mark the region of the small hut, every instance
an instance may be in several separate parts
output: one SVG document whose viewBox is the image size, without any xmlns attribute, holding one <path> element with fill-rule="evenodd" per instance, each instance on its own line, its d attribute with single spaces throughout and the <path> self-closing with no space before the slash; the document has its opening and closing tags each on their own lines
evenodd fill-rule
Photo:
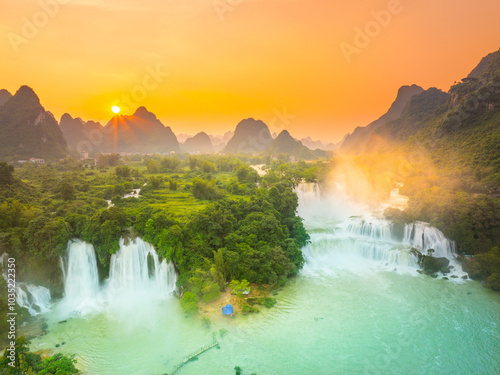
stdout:
<svg viewBox="0 0 500 375">
<path fill-rule="evenodd" d="M 222 311 L 223 315 L 228 315 L 233 316 L 233 309 L 232 305 L 228 304 L 225 305 L 227 306 L 222 307 Z"/>
</svg>

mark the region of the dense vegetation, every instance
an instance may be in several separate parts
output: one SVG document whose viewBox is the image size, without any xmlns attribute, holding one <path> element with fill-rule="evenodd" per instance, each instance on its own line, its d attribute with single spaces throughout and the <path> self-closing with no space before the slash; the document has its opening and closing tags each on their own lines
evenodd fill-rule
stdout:
<svg viewBox="0 0 500 375">
<path fill-rule="evenodd" d="M 401 192 L 410 197 L 409 206 L 403 213 L 391 210 L 385 213 L 389 218 L 406 221 L 422 220 L 438 228 L 447 236 L 457 242 L 458 248 L 462 253 L 476 255 L 471 259 L 465 259 L 465 267 L 473 277 L 483 280 L 493 289 L 500 289 L 500 257 L 496 249 L 500 244 L 500 57 L 500 51 L 486 57 L 469 77 L 451 88 L 447 95 L 434 89 L 420 94 L 410 101 L 401 118 L 381 130 L 393 149 L 406 156 L 400 159 L 405 168 L 403 174 L 400 167 L 398 177 L 406 183 Z M 388 156 L 386 151 L 377 157 Z"/>
<path fill-rule="evenodd" d="M 21 335 L 15 342 L 15 354 L 11 357 L 11 352 L 6 348 L 0 361 L 0 374 L 5 375 L 47 375 L 51 374 L 60 375 L 65 375 L 80 374 L 80 372 L 75 366 L 76 361 L 73 356 L 68 356 L 58 353 L 53 356 L 43 360 L 39 354 L 29 352 L 30 341 Z"/>
<path fill-rule="evenodd" d="M 318 166 L 299 163 L 292 167 L 276 160 L 267 176 L 263 179 L 247 163 L 249 159 L 223 156 L 155 157 L 143 158 L 136 156 L 121 160 L 119 155 L 97 155 L 97 167 L 86 162 L 68 159 L 49 165 L 33 165 L 29 163 L 15 169 L 5 164 L 0 165 L 0 197 L 4 203 L 0 207 L 0 243 L 2 249 L 17 259 L 19 280 L 49 286 L 56 298 L 62 291 L 59 257 L 64 255 L 69 239 L 79 238 L 92 244 L 95 248 L 100 265 L 100 278 L 106 278 L 111 255 L 118 250 L 120 237 L 138 235 L 155 246 L 160 256 L 173 261 L 179 274 L 178 286 L 181 293 L 195 301 L 202 300 L 206 302 L 218 297 L 229 280 L 246 280 L 253 283 L 283 285 L 289 277 L 296 275 L 304 262 L 300 249 L 309 238 L 296 212 L 298 201 L 292 187 L 302 178 L 314 180 Z M 134 189 L 140 189 L 140 198 L 123 198 Z"/>
</svg>

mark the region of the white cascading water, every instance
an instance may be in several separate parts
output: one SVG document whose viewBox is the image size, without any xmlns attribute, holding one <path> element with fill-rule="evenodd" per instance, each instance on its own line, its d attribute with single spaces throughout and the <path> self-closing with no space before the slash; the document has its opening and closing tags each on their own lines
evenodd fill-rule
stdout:
<svg viewBox="0 0 500 375">
<path fill-rule="evenodd" d="M 95 251 L 93 246 L 80 240 L 72 240 L 68 242 L 65 261 L 61 259 L 61 267 L 63 272 L 64 282 L 64 298 L 61 304 L 74 311 L 86 311 L 93 308 L 100 291 L 99 284 L 99 278 Z"/>
<path fill-rule="evenodd" d="M 62 261 L 65 289 L 64 298 L 60 305 L 61 310 L 66 313 L 77 312 L 84 314 L 94 311 L 99 311 L 104 307 L 119 311 L 136 308 L 139 306 L 171 297 L 175 291 L 177 277 L 172 263 L 168 263 L 164 259 L 161 263 L 154 247 L 139 238 L 126 242 L 122 237 L 119 251 L 111 257 L 109 278 L 100 287 L 99 282 L 96 255 L 93 246 L 81 241 L 69 241 L 66 257 L 66 262 Z"/>
<path fill-rule="evenodd" d="M 424 223 L 418 222 L 405 225 L 404 233 L 396 233 L 393 223 L 381 217 L 377 217 L 367 209 L 359 205 L 353 205 L 349 207 L 349 200 L 341 189 L 338 197 L 328 197 L 327 193 L 322 193 L 319 185 L 302 183 L 296 189 L 299 199 L 299 215 L 305 219 L 306 226 L 310 228 L 311 243 L 303 249 L 303 254 L 306 261 L 303 274 L 331 273 L 338 269 L 348 269 L 354 272 L 366 271 L 376 266 L 392 271 L 416 273 L 419 268 L 417 256 L 411 252 L 413 247 L 425 255 L 430 248 L 435 250 L 433 256 L 438 257 L 445 257 L 450 260 L 450 265 L 453 266 L 451 274 L 458 277 L 465 275 L 460 264 L 456 259 L 454 243 L 446 238 L 439 230 Z M 391 198 L 395 198 L 398 206 L 406 201 L 396 190 L 391 193 Z M 339 202 L 341 214 L 328 212 L 334 208 L 335 202 Z M 313 229 L 324 227 L 326 222 L 330 227 L 328 231 Z M 343 219 L 349 211 L 356 216 Z M 385 204 L 383 208 L 390 206 L 390 202 Z M 337 192 L 330 194 L 335 196 Z"/>
<path fill-rule="evenodd" d="M 50 290 L 42 286 L 33 285 L 31 284 L 19 283 L 16 287 L 16 301 L 19 306 L 26 308 L 31 315 L 36 315 L 50 311 L 50 305 L 51 297 Z"/>
<path fill-rule="evenodd" d="M 21 307 L 26 308 L 32 316 L 47 312 L 50 310 L 51 298 L 50 290 L 42 286 L 33 285 L 22 282 L 16 282 L 16 303 Z M 6 270 L 6 264 L 9 257 L 7 253 L 3 253 L 0 257 L 0 264 L 2 268 L 2 275 L 7 284 L 8 280 Z"/>
<path fill-rule="evenodd" d="M 120 241 L 120 249 L 117 253 L 112 255 L 111 261 L 109 278 L 107 282 L 108 294 L 115 295 L 123 292 L 130 293 L 136 292 L 141 293 L 147 292 L 161 298 L 171 296 L 175 290 L 176 275 L 173 265 L 164 260 L 160 263 L 158 255 L 153 246 L 139 238 L 125 243 L 123 237 Z M 150 261 L 148 263 L 148 257 L 150 257 Z"/>
<path fill-rule="evenodd" d="M 405 225 L 403 243 L 410 245 L 415 248 L 424 253 L 426 253 L 428 249 L 434 249 L 434 257 L 445 257 L 449 259 L 455 259 L 455 244 L 451 241 L 447 239 L 441 231 L 422 222 L 417 222 L 409 224 Z"/>
</svg>

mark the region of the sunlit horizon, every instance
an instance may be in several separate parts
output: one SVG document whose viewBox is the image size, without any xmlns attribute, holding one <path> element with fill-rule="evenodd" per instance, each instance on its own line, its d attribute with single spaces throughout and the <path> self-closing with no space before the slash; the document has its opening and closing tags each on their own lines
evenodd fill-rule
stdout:
<svg viewBox="0 0 500 375">
<path fill-rule="evenodd" d="M 468 74 L 484 56 L 498 49 L 500 3 L 494 2 L 478 5 L 466 0 L 435 2 L 428 0 L 410 1 L 355 3 L 346 0 L 331 2 L 320 1 L 250 0 L 220 8 L 212 0 L 198 0 L 185 4 L 150 0 L 137 4 L 131 1 L 60 1 L 50 9 L 35 1 L 20 0 L 3 6 L 0 27 L 7 37 L 0 40 L 0 69 L 5 72 L 0 87 L 14 93 L 22 84 L 32 87 L 40 98 L 42 105 L 59 119 L 65 113 L 105 125 L 110 119 L 110 109 L 114 104 L 121 108 L 121 115 L 131 115 L 139 106 L 144 106 L 177 134 L 195 134 L 202 131 L 212 134 L 223 134 L 234 129 L 240 120 L 250 117 L 263 120 L 274 134 L 286 128 L 296 138 L 310 137 L 336 143 L 356 127 L 366 125 L 386 112 L 401 86 L 415 84 L 425 88 L 436 87 L 444 91 Z"/>
</svg>

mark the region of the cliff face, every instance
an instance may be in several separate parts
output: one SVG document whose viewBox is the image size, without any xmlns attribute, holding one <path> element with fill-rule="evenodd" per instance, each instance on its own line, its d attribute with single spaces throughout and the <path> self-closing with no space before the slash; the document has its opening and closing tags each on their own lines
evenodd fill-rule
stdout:
<svg viewBox="0 0 500 375">
<path fill-rule="evenodd" d="M 214 148 L 210 138 L 205 132 L 201 132 L 190 138 L 186 139 L 182 147 L 185 152 L 192 153 L 214 153 Z"/>
<path fill-rule="evenodd" d="M 102 136 L 103 132 L 103 128 L 99 123 L 92 121 L 85 122 L 80 118 L 74 118 L 66 113 L 60 119 L 59 126 L 65 138 L 70 150 L 78 152 L 85 151 L 92 155 L 95 147 L 94 143 L 98 143 Z"/>
<path fill-rule="evenodd" d="M 40 102 L 39 98 L 31 88 L 27 86 L 22 86 L 13 97 L 7 93 L 3 93 L 2 96 L 5 101 L 0 107 L 0 157 L 3 159 L 26 159 L 31 157 L 49 159 L 61 158 L 67 156 L 67 144 L 57 122 L 52 114 L 44 109 Z"/>
<path fill-rule="evenodd" d="M 250 118 L 240 122 L 236 128 L 233 136 L 229 141 L 224 149 L 224 153 L 232 153 L 236 154 L 241 153 L 251 153 L 249 154 L 258 153 L 267 150 L 273 142 L 273 139 L 267 125 L 261 121 Z"/>
<path fill-rule="evenodd" d="M 409 86 L 402 86 L 398 91 L 396 99 L 386 113 L 378 119 L 365 127 L 359 127 L 354 130 L 352 134 L 346 136 L 341 145 L 339 151 L 345 154 L 357 155 L 365 152 L 370 139 L 375 131 L 389 122 L 398 118 L 402 113 L 404 108 L 411 98 L 419 94 L 424 91 L 420 86 L 414 85 Z"/>
<path fill-rule="evenodd" d="M 139 107 L 133 115 L 129 116 L 114 116 L 110 122 L 105 126 L 104 131 L 106 135 L 102 147 L 104 152 L 119 152 L 160 153 L 179 152 L 180 148 L 176 137 L 170 127 L 165 127 L 157 118 L 154 114 L 150 112 L 144 107 Z"/>
<path fill-rule="evenodd" d="M 0 106 L 3 106 L 7 101 L 7 100 L 11 98 L 13 96 L 7 90 L 3 89 L 1 89 L 0 92 Z"/>
</svg>

